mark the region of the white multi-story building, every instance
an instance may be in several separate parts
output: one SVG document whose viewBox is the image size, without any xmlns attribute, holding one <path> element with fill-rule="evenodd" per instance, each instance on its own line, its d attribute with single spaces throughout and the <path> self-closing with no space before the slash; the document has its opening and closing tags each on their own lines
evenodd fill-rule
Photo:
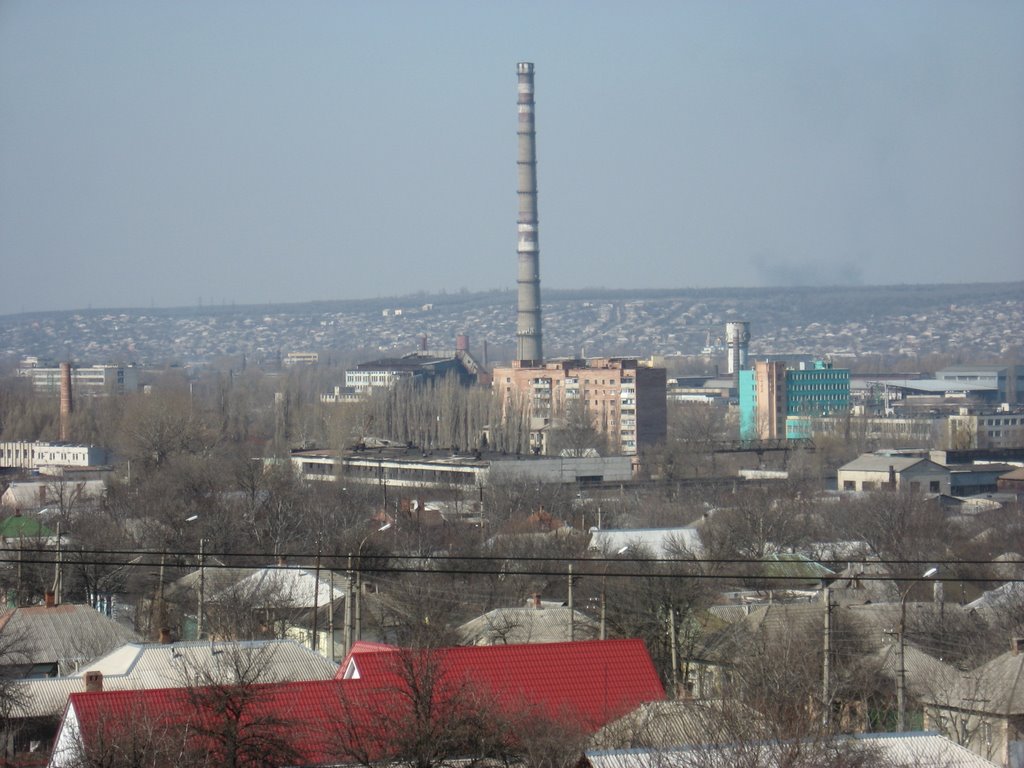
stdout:
<svg viewBox="0 0 1024 768">
<path fill-rule="evenodd" d="M 72 387 L 76 396 L 88 395 L 123 394 L 137 392 L 139 387 L 138 369 L 133 366 L 111 365 L 72 367 Z M 60 367 L 20 367 L 17 374 L 29 378 L 36 392 L 57 394 L 60 390 Z"/>
<path fill-rule="evenodd" d="M 16 469 L 37 470 L 51 466 L 74 467 L 94 467 L 106 464 L 110 459 L 109 453 L 106 449 L 91 445 L 21 441 L 2 441 L 0 445 L 0 467 Z"/>
</svg>

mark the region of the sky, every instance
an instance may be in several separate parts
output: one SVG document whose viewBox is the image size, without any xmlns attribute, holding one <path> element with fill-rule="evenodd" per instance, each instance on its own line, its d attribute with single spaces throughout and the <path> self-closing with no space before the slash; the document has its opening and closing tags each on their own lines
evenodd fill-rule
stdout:
<svg viewBox="0 0 1024 768">
<path fill-rule="evenodd" d="M 62 309 L 299 302 L 516 287 L 516 62 L 535 62 L 542 288 L 662 288 L 980 282 L 1024 279 L 1024 7 L 1020 0 L 804 2 L 532 2 L 240 0 L 92 0 L 71 3 L 2 0 L 0 15 L 0 314 Z"/>
</svg>

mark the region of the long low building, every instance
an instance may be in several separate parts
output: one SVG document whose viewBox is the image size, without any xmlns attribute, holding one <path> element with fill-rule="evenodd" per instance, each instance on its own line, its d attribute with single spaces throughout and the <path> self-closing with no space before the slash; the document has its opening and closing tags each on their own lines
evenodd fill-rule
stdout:
<svg viewBox="0 0 1024 768">
<path fill-rule="evenodd" d="M 93 467 L 107 464 L 110 460 L 110 453 L 105 449 L 97 446 L 80 444 L 22 441 L 2 441 L 0 445 L 0 468 L 36 470 L 49 466 L 76 467 Z"/>
<path fill-rule="evenodd" d="M 382 448 L 373 450 L 340 452 L 328 450 L 297 451 L 290 456 L 293 467 L 305 480 L 334 480 L 341 476 L 348 482 L 360 482 L 397 487 L 426 487 L 430 488 L 475 487 L 516 480 L 546 483 L 623 483 L 633 480 L 633 459 L 628 456 L 559 457 L 457 454 L 431 455 L 405 448 Z"/>
</svg>

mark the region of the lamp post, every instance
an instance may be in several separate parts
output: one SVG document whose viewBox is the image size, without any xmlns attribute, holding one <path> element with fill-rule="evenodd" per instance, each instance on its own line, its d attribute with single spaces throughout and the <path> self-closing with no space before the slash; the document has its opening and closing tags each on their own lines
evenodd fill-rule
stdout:
<svg viewBox="0 0 1024 768">
<path fill-rule="evenodd" d="M 898 636 L 898 661 L 899 665 L 897 679 L 897 711 L 898 717 L 897 728 L 898 732 L 904 732 L 906 728 L 905 679 L 906 675 L 905 660 L 906 600 L 913 585 L 913 581 L 901 594 L 900 607 L 900 620 Z M 922 574 L 920 580 L 929 578 L 937 573 L 938 568 L 932 567 Z"/>
<path fill-rule="evenodd" d="M 362 598 L 361 561 L 363 545 L 374 535 L 387 530 L 393 526 L 390 522 L 379 527 L 377 530 L 370 533 L 362 539 L 357 549 L 355 577 L 354 616 L 354 641 L 361 641 L 361 608 Z"/>
</svg>

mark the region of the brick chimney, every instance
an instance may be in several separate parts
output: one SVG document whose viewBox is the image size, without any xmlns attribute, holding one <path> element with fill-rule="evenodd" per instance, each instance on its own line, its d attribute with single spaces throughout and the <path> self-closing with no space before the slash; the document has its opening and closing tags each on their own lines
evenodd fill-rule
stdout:
<svg viewBox="0 0 1024 768">
<path fill-rule="evenodd" d="M 84 676 L 86 692 L 103 692 L 103 676 L 102 672 L 95 670 L 87 671 Z"/>
<path fill-rule="evenodd" d="M 542 608 L 541 602 L 541 593 L 532 593 L 532 605 L 534 609 L 539 610 Z"/>
<path fill-rule="evenodd" d="M 159 634 L 159 642 L 162 644 L 169 644 L 172 642 L 170 629 L 167 627 L 161 627 Z"/>
<path fill-rule="evenodd" d="M 71 438 L 71 416 L 73 409 L 72 380 L 72 371 L 70 362 L 61 362 L 60 367 L 60 399 L 59 422 L 59 440 L 67 443 Z"/>
<path fill-rule="evenodd" d="M 53 608 L 56 604 L 55 599 L 55 595 L 54 591 L 50 590 L 46 590 L 44 594 L 44 604 L 46 608 Z"/>
<path fill-rule="evenodd" d="M 1012 655 L 1018 655 L 1024 646 L 1024 638 L 1018 637 L 1012 637 L 1011 640 L 1011 646 L 1010 651 Z"/>
</svg>

